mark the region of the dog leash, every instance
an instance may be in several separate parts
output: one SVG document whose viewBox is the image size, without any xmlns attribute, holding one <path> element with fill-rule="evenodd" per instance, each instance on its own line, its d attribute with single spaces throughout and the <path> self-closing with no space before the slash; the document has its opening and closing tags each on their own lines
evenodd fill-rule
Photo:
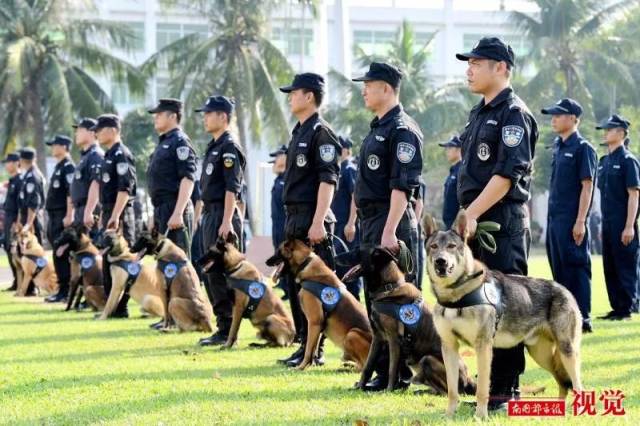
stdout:
<svg viewBox="0 0 640 426">
<path fill-rule="evenodd" d="M 476 238 L 481 246 L 482 247 L 493 254 L 495 254 L 497 250 L 497 245 L 494 236 L 491 234 L 500 230 L 502 225 L 492 221 L 484 221 L 478 223 L 476 231 Z"/>
</svg>

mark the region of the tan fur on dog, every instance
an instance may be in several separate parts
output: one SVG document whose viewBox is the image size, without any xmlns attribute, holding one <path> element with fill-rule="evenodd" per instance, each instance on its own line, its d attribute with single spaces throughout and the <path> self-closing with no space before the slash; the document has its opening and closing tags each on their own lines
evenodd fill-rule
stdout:
<svg viewBox="0 0 640 426">
<path fill-rule="evenodd" d="M 19 238 L 20 250 L 22 255 L 21 262 L 21 267 L 23 274 L 22 280 L 18 285 L 16 296 L 22 297 L 25 296 L 30 282 L 33 281 L 37 288 L 49 294 L 54 294 L 58 289 L 58 280 L 53 263 L 50 259 L 47 259 L 47 265 L 34 277 L 37 266 L 35 262 L 26 255 L 31 255 L 46 258 L 46 253 L 44 249 L 38 241 L 34 233 L 27 229 L 21 227 L 19 231 Z"/>
</svg>

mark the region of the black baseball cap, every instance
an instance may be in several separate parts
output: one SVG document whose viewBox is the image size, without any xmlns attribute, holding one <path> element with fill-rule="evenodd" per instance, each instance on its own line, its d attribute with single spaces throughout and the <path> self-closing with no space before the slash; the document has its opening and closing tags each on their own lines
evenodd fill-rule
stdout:
<svg viewBox="0 0 640 426">
<path fill-rule="evenodd" d="M 614 114 L 609 117 L 595 128 L 599 130 L 605 129 L 620 128 L 627 129 L 630 127 L 631 123 L 620 115 Z"/>
<path fill-rule="evenodd" d="M 177 113 L 181 113 L 183 104 L 180 100 L 172 98 L 163 98 L 158 101 L 157 106 L 147 111 L 152 114 L 165 111 Z"/>
<path fill-rule="evenodd" d="M 286 154 L 288 149 L 286 145 L 282 144 L 277 150 L 270 153 L 269 156 L 274 158 L 280 155 Z M 275 159 L 270 161 L 267 163 L 271 164 L 275 163 Z"/>
<path fill-rule="evenodd" d="M 13 162 L 19 161 L 20 157 L 18 153 L 8 153 L 5 158 L 5 159 L 2 160 L 2 163 Z"/>
<path fill-rule="evenodd" d="M 575 115 L 576 117 L 580 117 L 583 111 L 582 106 L 576 101 L 570 98 L 565 98 L 560 100 L 554 105 L 550 107 L 542 109 L 540 113 L 547 115 Z"/>
<path fill-rule="evenodd" d="M 97 117 L 95 126 L 89 130 L 97 131 L 103 128 L 111 127 L 112 128 L 120 129 L 120 120 L 118 116 L 114 114 L 104 114 Z"/>
<path fill-rule="evenodd" d="M 203 106 L 193 111 L 198 112 L 211 112 L 215 111 L 224 112 L 230 115 L 233 111 L 235 104 L 234 100 L 224 96 L 210 96 L 207 100 Z"/>
<path fill-rule="evenodd" d="M 513 67 L 515 62 L 515 55 L 511 47 L 503 42 L 499 37 L 482 37 L 470 52 L 466 53 L 460 53 L 456 54 L 457 60 L 466 61 L 473 58 L 478 59 L 490 59 L 498 61 L 503 61 L 507 63 L 509 67 Z"/>
<path fill-rule="evenodd" d="M 442 147 L 449 148 L 447 147 L 461 148 L 462 144 L 462 143 L 458 135 L 454 135 L 446 142 L 442 142 L 438 144 L 438 145 Z"/>
<path fill-rule="evenodd" d="M 35 158 L 36 154 L 36 150 L 30 147 L 25 147 L 20 149 L 19 154 L 20 159 L 28 160 L 32 160 Z"/>
<path fill-rule="evenodd" d="M 356 82 L 375 81 L 385 81 L 393 87 L 398 88 L 403 75 L 402 71 L 398 67 L 386 63 L 376 62 L 371 62 L 369 69 L 364 76 L 362 76 L 351 80 Z"/>
<path fill-rule="evenodd" d="M 339 142 L 342 148 L 349 149 L 353 147 L 353 142 L 349 137 L 343 136 L 339 136 Z"/>
<path fill-rule="evenodd" d="M 62 135 L 57 135 L 51 140 L 46 142 L 46 145 L 50 146 L 57 145 L 65 146 L 67 148 L 71 147 L 72 141 L 69 137 Z"/>
<path fill-rule="evenodd" d="M 95 126 L 97 122 L 94 118 L 84 117 L 79 120 L 76 124 L 72 125 L 73 128 L 84 128 L 90 130 L 92 130 L 94 126 Z"/>
<path fill-rule="evenodd" d="M 285 93 L 289 93 L 295 90 L 300 89 L 306 89 L 319 91 L 324 94 L 325 88 L 325 80 L 321 75 L 313 73 L 302 73 L 295 75 L 292 83 L 288 86 L 280 87 L 280 91 Z"/>
</svg>

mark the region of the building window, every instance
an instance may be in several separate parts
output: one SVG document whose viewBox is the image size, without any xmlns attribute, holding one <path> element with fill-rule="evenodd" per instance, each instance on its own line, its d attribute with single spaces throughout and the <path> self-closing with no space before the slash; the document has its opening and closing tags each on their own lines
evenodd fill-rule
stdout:
<svg viewBox="0 0 640 426">
<path fill-rule="evenodd" d="M 360 48 L 365 54 L 369 55 L 382 56 L 387 55 L 391 48 L 391 44 L 395 37 L 395 31 L 384 31 L 362 30 L 356 30 L 353 34 L 353 39 L 354 45 Z"/>
<path fill-rule="evenodd" d="M 531 51 L 532 45 L 526 36 L 522 35 L 500 35 L 499 37 L 506 43 L 511 46 L 515 53 L 516 57 L 528 55 Z M 464 34 L 463 45 L 463 52 L 470 52 L 476 44 L 481 38 L 495 35 L 479 34 Z"/>
<path fill-rule="evenodd" d="M 204 36 L 208 36 L 208 29 L 207 25 L 185 24 L 178 24 L 158 23 L 156 31 L 156 48 L 159 50 L 176 41 L 190 34 L 198 33 Z"/>
<path fill-rule="evenodd" d="M 112 80 L 111 87 L 111 98 L 114 104 L 125 105 L 140 104 L 144 103 L 144 95 L 142 94 L 137 95 L 131 94 L 126 83 L 120 83 Z"/>
<path fill-rule="evenodd" d="M 134 38 L 132 42 L 132 50 L 140 52 L 145 50 L 145 26 L 144 22 L 125 22 L 124 24 L 130 29 L 132 33 Z"/>
<path fill-rule="evenodd" d="M 310 55 L 313 50 L 313 31 L 309 28 L 284 28 L 276 27 L 272 29 L 271 40 L 276 47 L 283 52 L 285 56 L 294 55 L 310 56 Z"/>
</svg>

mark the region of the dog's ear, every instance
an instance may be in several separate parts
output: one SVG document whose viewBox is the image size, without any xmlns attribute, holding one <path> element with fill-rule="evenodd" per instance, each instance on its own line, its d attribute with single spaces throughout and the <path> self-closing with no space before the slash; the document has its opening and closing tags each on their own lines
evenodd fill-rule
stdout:
<svg viewBox="0 0 640 426">
<path fill-rule="evenodd" d="M 455 232 L 466 242 L 468 237 L 467 218 L 465 209 L 460 209 L 454 222 L 452 225 L 451 229 Z"/>
<path fill-rule="evenodd" d="M 221 236 L 219 236 L 216 241 L 215 245 L 215 249 L 219 252 L 224 252 L 225 250 L 225 243 L 226 245 L 225 239 Z"/>
<path fill-rule="evenodd" d="M 386 265 L 390 262 L 398 262 L 397 256 L 388 249 L 380 246 L 373 248 L 371 255 L 371 262 L 373 267 L 377 266 L 381 267 Z"/>
<path fill-rule="evenodd" d="M 239 247 L 239 239 L 235 232 L 229 232 L 226 237 L 226 242 L 234 245 L 236 248 Z"/>
<path fill-rule="evenodd" d="M 434 217 L 429 213 L 425 213 L 423 217 L 423 229 L 425 236 L 425 241 L 429 239 L 433 235 L 439 231 L 438 225 Z"/>
</svg>

